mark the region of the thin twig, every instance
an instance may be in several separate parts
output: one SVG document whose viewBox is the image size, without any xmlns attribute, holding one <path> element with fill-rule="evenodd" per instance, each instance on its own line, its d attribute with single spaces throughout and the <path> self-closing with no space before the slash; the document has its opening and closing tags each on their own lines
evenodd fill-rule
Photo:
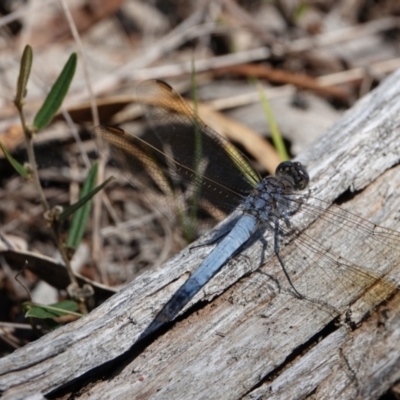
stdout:
<svg viewBox="0 0 400 400">
<path fill-rule="evenodd" d="M 232 73 L 241 76 L 249 77 L 253 76 L 259 78 L 265 79 L 273 83 L 286 84 L 292 84 L 298 88 L 313 91 L 319 94 L 335 98 L 340 100 L 346 102 L 348 98 L 348 92 L 342 88 L 327 86 L 321 86 L 315 78 L 303 73 L 295 73 L 285 70 L 277 68 L 272 68 L 264 65 L 252 63 L 254 64 L 245 64 L 227 67 L 219 69 L 215 72 L 218 74 L 223 74 Z"/>
<path fill-rule="evenodd" d="M 321 86 L 327 86 L 336 85 L 349 82 L 363 79 L 365 75 L 365 69 L 360 67 L 344 71 L 322 76 L 316 79 Z M 375 75 L 379 75 L 386 74 L 392 72 L 400 67 L 400 58 L 397 58 L 378 62 L 369 66 L 369 70 L 371 74 Z"/>
<path fill-rule="evenodd" d="M 89 72 L 87 64 L 86 55 L 77 29 L 74 21 L 65 0 L 59 0 L 61 4 L 75 41 L 76 41 L 78 47 L 78 51 L 82 61 L 83 69 L 86 85 L 91 103 L 91 108 L 93 123 L 96 127 L 99 123 L 99 117 L 95 99 L 91 83 L 90 78 Z"/>
<path fill-rule="evenodd" d="M 388 17 L 350 27 L 322 34 L 312 37 L 303 38 L 292 41 L 287 47 L 289 52 L 300 52 L 320 47 L 324 47 L 338 44 L 376 33 L 400 27 L 400 18 L 396 17 Z"/>
<path fill-rule="evenodd" d="M 83 143 L 80 137 L 77 129 L 70 115 L 67 110 L 63 106 L 62 108 L 62 114 L 70 129 L 72 134 L 78 147 L 83 161 L 87 170 L 91 169 L 90 168 L 90 161 L 86 151 L 83 145 Z"/>
<path fill-rule="evenodd" d="M 8 322 L 0 321 L 0 327 L 6 328 L 17 329 L 32 330 L 32 326 L 30 324 L 18 323 Z"/>
<path fill-rule="evenodd" d="M 199 73 L 229 66 L 263 60 L 269 57 L 270 51 L 264 47 L 249 50 L 201 60 L 196 60 L 196 72 Z M 183 74 L 190 74 L 192 69 L 192 61 L 185 62 L 176 64 L 138 70 L 131 72 L 131 79 L 139 81 L 149 79 L 155 79 L 165 77 L 179 76 Z"/>
</svg>

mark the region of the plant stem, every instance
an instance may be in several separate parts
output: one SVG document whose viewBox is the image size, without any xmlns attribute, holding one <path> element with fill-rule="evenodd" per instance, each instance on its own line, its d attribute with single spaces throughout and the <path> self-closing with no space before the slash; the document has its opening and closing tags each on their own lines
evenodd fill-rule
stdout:
<svg viewBox="0 0 400 400">
<path fill-rule="evenodd" d="M 35 155 L 32 142 L 33 136 L 32 130 L 28 128 L 25 121 L 25 117 L 23 112 L 22 107 L 17 106 L 23 130 L 25 135 L 25 139 L 28 157 L 29 163 L 31 168 L 30 172 L 32 176 L 34 185 L 39 195 L 40 201 L 45 211 L 49 211 L 49 206 L 44 194 L 42 187 L 40 183 L 36 161 Z"/>
<path fill-rule="evenodd" d="M 24 133 L 29 163 L 30 165 L 30 172 L 32 176 L 34 185 L 39 195 L 39 198 L 45 212 L 50 212 L 50 207 L 44 194 L 44 192 L 40 182 L 36 160 L 33 145 L 33 132 L 26 124 L 25 116 L 22 107 L 22 105 L 16 104 Z M 66 267 L 71 283 L 74 287 L 79 288 L 78 282 L 73 272 L 72 268 L 59 232 L 59 227 L 56 218 L 55 218 L 50 221 L 52 231 L 59 251 Z M 79 303 L 81 312 L 87 314 L 87 310 L 84 298 L 81 297 L 77 299 Z"/>
</svg>

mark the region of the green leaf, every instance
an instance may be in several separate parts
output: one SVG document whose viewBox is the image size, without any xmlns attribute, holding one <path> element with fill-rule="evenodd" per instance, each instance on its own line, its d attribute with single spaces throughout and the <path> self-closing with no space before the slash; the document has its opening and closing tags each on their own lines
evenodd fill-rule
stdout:
<svg viewBox="0 0 400 400">
<path fill-rule="evenodd" d="M 66 243 L 68 247 L 76 249 L 78 246 L 82 238 L 90 212 L 92 201 L 92 197 L 114 178 L 110 177 L 99 186 L 95 187 L 98 167 L 98 163 L 96 161 L 90 170 L 82 188 L 79 201 L 69 207 L 59 216 L 59 220 L 63 220 L 71 214 L 74 213 L 68 234 L 67 243 Z"/>
<path fill-rule="evenodd" d="M 257 86 L 259 93 L 261 101 L 262 106 L 264 110 L 269 126 L 273 143 L 277 151 L 279 156 L 282 161 L 289 160 L 289 157 L 283 140 L 281 135 L 272 110 L 264 90 L 261 84 L 257 82 Z"/>
<path fill-rule="evenodd" d="M 45 127 L 52 119 L 60 107 L 66 95 L 75 72 L 77 61 L 77 53 L 72 53 L 57 80 L 52 87 L 45 101 L 35 117 L 33 124 L 34 130 L 39 130 Z"/>
<path fill-rule="evenodd" d="M 30 73 L 32 64 L 32 60 L 33 56 L 31 46 L 27 45 L 26 44 L 21 60 L 20 70 L 17 85 L 17 91 L 16 96 L 14 102 L 19 110 L 22 106 L 23 100 L 26 95 L 26 87 Z"/>
<path fill-rule="evenodd" d="M 16 171 L 16 172 L 20 174 L 23 178 L 27 179 L 31 178 L 29 173 L 24 166 L 19 163 L 15 158 L 13 158 L 4 145 L 0 140 L 0 147 L 8 161 L 13 167 Z"/>
<path fill-rule="evenodd" d="M 60 302 L 59 302 L 52 305 L 54 307 L 55 307 L 68 311 L 75 311 L 79 310 L 79 305 L 77 302 L 70 300 L 65 300 Z"/>
<path fill-rule="evenodd" d="M 31 317 L 35 318 L 44 319 L 50 318 L 51 319 L 67 315 L 73 315 L 79 317 L 84 316 L 80 313 L 75 312 L 79 309 L 79 305 L 74 301 L 69 300 L 65 300 L 60 302 L 49 305 L 45 305 L 37 304 L 31 302 L 27 302 L 23 303 L 23 308 L 26 313 L 24 317 Z"/>
<path fill-rule="evenodd" d="M 70 228 L 68 234 L 67 242 L 67 246 L 71 248 L 77 248 L 82 238 L 90 212 L 92 201 L 90 197 L 86 202 L 77 209 L 73 216 Z M 92 191 L 95 186 L 97 178 L 98 164 L 96 161 L 92 166 L 86 178 L 81 191 L 79 201 L 84 200 L 87 195 Z M 64 218 L 64 212 L 59 216 Z M 70 213 L 68 210 L 68 216 Z"/>
<path fill-rule="evenodd" d="M 92 190 L 86 195 L 83 197 L 77 202 L 67 208 L 62 212 L 58 218 L 60 221 L 64 220 L 70 215 L 80 208 L 90 200 L 92 199 L 92 197 L 105 187 L 110 181 L 114 179 L 114 178 L 115 177 L 111 176 L 101 184 Z"/>
</svg>

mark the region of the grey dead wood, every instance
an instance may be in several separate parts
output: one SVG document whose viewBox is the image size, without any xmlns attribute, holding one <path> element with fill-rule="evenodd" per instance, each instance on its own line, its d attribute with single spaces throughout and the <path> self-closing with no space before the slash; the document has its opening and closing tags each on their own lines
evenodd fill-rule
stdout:
<svg viewBox="0 0 400 400">
<path fill-rule="evenodd" d="M 98 375 L 83 384 L 79 396 L 95 398 L 210 399 L 258 398 L 285 399 L 312 396 L 316 398 L 375 399 L 400 378 L 400 349 L 399 294 L 367 316 L 366 302 L 361 299 L 348 308 L 342 308 L 339 314 L 312 301 L 300 300 L 282 288 L 285 281 L 281 268 L 270 250 L 264 253 L 261 241 L 257 241 L 228 263 L 186 307 L 181 318 L 164 333 L 159 335 L 129 358 L 103 373 L 104 381 Z M 5 398 L 23 398 L 29 393 L 47 394 L 128 351 L 150 323 L 157 312 L 210 251 L 210 245 L 181 252 L 162 267 L 144 274 L 84 318 L 55 331 L 0 360 L 0 386 Z M 331 203 L 347 190 L 362 191 L 343 206 L 376 223 L 395 229 L 400 229 L 400 167 L 396 165 L 400 159 L 400 71 L 397 71 L 351 109 L 322 137 L 297 158 L 309 168 L 314 195 Z M 318 230 L 318 221 L 306 231 L 324 241 L 324 229 Z M 390 273 L 399 282 L 400 266 Z M 345 237 L 342 246 L 351 246 L 353 242 Z M 314 289 L 318 289 L 319 276 L 315 276 Z M 194 304 L 200 306 L 195 310 L 189 308 Z M 340 297 L 340 285 L 335 296 Z M 266 241 L 272 238 L 265 232 Z"/>
</svg>

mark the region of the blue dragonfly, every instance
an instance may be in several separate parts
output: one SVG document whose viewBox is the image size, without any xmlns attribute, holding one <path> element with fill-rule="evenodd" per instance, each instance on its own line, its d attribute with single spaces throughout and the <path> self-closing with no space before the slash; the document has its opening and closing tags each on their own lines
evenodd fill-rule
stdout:
<svg viewBox="0 0 400 400">
<path fill-rule="evenodd" d="M 279 262 L 292 292 L 299 298 L 313 295 L 315 275 L 319 274 L 318 288 L 324 295 L 324 300 L 340 286 L 350 295 L 344 301 L 347 305 L 362 295 L 368 296 L 369 301 L 377 305 L 398 288 L 384 276 L 400 262 L 400 233 L 376 225 L 337 206 L 333 206 L 312 196 L 309 187 L 309 175 L 301 162 L 287 161 L 278 165 L 275 175 L 261 179 L 244 155 L 224 138 L 204 124 L 177 92 L 166 83 L 158 80 L 149 80 L 140 84 L 137 90 L 138 101 L 142 103 L 145 115 L 156 136 L 150 141 L 114 127 L 101 125 L 93 129 L 100 147 L 105 148 L 120 166 L 133 185 L 146 191 L 155 186 L 166 195 L 166 200 L 158 204 L 159 210 L 169 218 L 176 217 L 190 238 L 198 223 L 195 216 L 200 209 L 212 214 L 219 210 L 229 213 L 236 210 L 238 216 L 231 230 L 218 240 L 218 244 L 157 314 L 151 326 L 150 331 L 174 319 L 179 313 L 212 277 L 233 257 L 239 252 L 259 229 L 269 230 L 272 238 L 271 245 L 272 253 Z M 320 243 L 302 227 L 304 220 L 313 221 L 318 217 L 325 224 L 322 229 L 332 229 L 332 241 L 328 244 Z M 349 242 L 345 249 L 341 245 L 344 240 Z M 379 284 L 379 291 L 370 290 Z M 298 253 L 292 251 L 291 242 Z"/>
</svg>

